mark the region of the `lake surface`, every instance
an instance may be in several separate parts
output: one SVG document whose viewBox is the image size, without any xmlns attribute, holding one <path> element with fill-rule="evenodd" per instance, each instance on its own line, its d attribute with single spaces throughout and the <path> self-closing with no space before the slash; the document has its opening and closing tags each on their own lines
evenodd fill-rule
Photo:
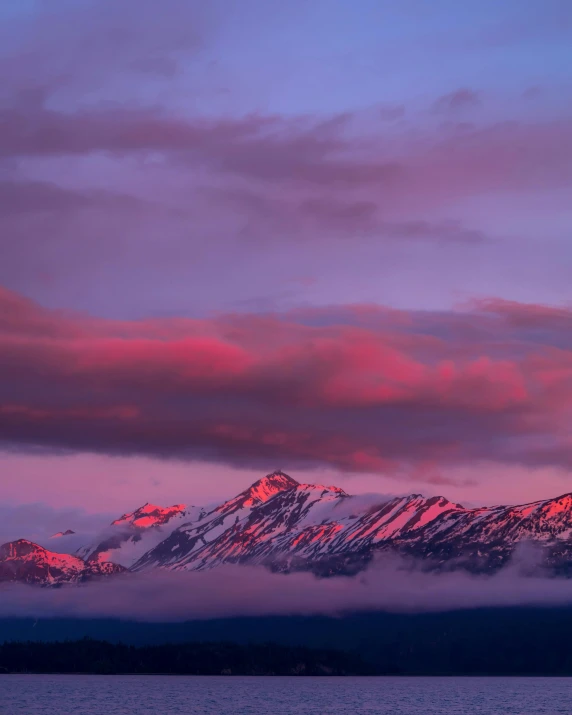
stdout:
<svg viewBox="0 0 572 715">
<path fill-rule="evenodd" d="M 287 715 L 295 714 L 344 715 L 350 713 L 380 713 L 390 715 L 506 715 L 570 714 L 572 699 L 572 678 L 412 678 L 380 677 L 348 678 L 180 676 L 0 675 L 0 714 L 7 715 L 155 715 L 187 714 L 198 715 Z"/>
</svg>

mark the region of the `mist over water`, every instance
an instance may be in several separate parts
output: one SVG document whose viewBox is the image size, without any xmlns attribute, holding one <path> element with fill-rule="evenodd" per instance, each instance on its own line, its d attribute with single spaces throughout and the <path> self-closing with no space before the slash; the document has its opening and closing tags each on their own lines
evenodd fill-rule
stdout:
<svg viewBox="0 0 572 715">
<path fill-rule="evenodd" d="M 41 588 L 19 584 L 4 584 L 0 589 L 0 617 L 101 617 L 160 622 L 233 616 L 293 615 L 333 615 L 354 612 L 382 610 L 400 612 L 442 611 L 492 606 L 515 606 L 534 605 L 563 606 L 572 604 L 572 580 L 550 577 L 537 562 L 538 553 L 533 547 L 524 545 L 518 549 L 510 564 L 493 576 L 472 575 L 464 571 L 442 573 L 423 571 L 414 563 L 390 556 L 377 558 L 367 570 L 353 577 L 318 578 L 309 573 L 278 574 L 257 566 L 223 566 L 208 571 L 192 572 L 156 570 L 151 573 L 131 573 L 104 580 L 54 588 Z"/>
</svg>

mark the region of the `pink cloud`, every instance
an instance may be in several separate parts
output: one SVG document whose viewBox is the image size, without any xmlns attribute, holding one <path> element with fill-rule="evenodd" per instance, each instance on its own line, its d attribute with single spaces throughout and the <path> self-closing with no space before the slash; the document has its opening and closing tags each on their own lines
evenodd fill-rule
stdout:
<svg viewBox="0 0 572 715">
<path fill-rule="evenodd" d="M 351 471 L 380 471 L 415 464 L 460 464 L 487 457 L 510 463 L 568 465 L 572 452 L 562 430 L 572 408 L 572 352 L 554 346 L 562 337 L 561 323 L 553 324 L 551 308 L 543 311 L 547 321 L 539 343 L 536 333 L 531 341 L 516 318 L 527 306 L 505 305 L 501 314 L 493 302 L 484 304 L 484 310 L 445 315 L 351 308 L 327 325 L 336 312 L 326 310 L 263 316 L 224 316 L 208 320 L 112 321 L 51 313 L 10 292 L 3 291 L 4 314 L 18 316 L 1 324 L 0 366 L 6 378 L 1 395 L 0 423 L 5 442 L 50 448 L 208 459 L 239 465 L 254 465 L 270 459 L 301 465 L 328 465 Z"/>
</svg>

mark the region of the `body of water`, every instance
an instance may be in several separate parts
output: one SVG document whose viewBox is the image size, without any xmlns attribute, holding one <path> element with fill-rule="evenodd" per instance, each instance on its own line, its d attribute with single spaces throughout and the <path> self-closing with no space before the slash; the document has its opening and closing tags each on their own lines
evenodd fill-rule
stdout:
<svg viewBox="0 0 572 715">
<path fill-rule="evenodd" d="M 192 676 L 0 675 L 0 714 L 5 715 L 185 715 L 292 715 L 296 714 L 343 715 L 357 713 L 378 713 L 390 715 L 532 715 L 570 713 L 572 705 L 572 678 L 412 678 L 382 677 L 344 678 Z"/>
</svg>

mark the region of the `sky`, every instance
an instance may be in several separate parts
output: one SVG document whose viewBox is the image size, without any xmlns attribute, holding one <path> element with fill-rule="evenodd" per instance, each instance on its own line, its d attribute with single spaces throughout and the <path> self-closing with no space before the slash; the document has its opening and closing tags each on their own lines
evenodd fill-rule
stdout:
<svg viewBox="0 0 572 715">
<path fill-rule="evenodd" d="M 469 505 L 549 498 L 572 490 L 572 300 L 572 6 L 568 0 L 365 1 L 175 0 L 5 0 L 0 7 L 0 497 L 21 518 L 21 505 L 35 505 L 30 514 L 104 514 L 128 511 L 145 502 L 202 504 L 229 497 L 279 467 L 301 481 L 336 484 L 351 492 L 442 494 Z"/>
</svg>

